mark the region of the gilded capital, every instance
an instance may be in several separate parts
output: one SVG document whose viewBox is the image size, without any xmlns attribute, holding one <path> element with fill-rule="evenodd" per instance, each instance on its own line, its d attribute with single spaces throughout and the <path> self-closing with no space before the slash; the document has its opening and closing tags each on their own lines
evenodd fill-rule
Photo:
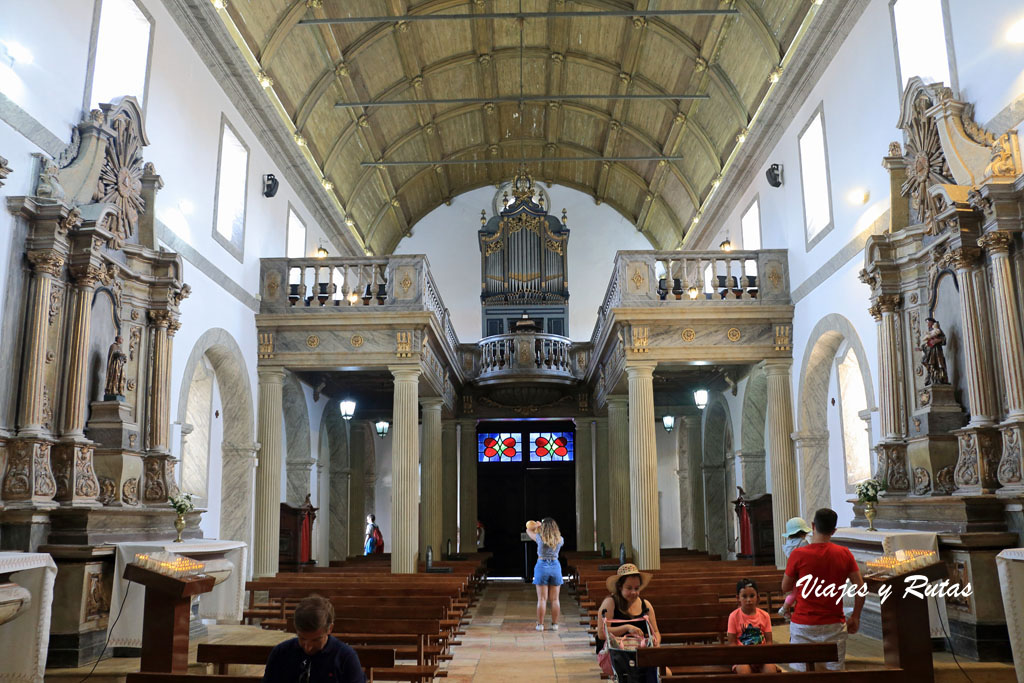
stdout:
<svg viewBox="0 0 1024 683">
<path fill-rule="evenodd" d="M 868 309 L 869 314 L 871 315 L 876 322 L 881 320 L 881 305 L 877 302 L 871 305 Z"/>
<path fill-rule="evenodd" d="M 158 327 L 168 327 L 172 320 L 172 316 L 169 311 L 161 310 L 152 310 L 148 313 L 151 321 Z"/>
<path fill-rule="evenodd" d="M 980 250 L 972 247 L 961 247 L 948 251 L 940 260 L 940 265 L 946 267 L 951 267 L 956 270 L 964 270 L 969 268 L 975 264 L 978 260 L 980 255 Z"/>
<path fill-rule="evenodd" d="M 59 275 L 65 263 L 65 258 L 54 250 L 39 250 L 37 251 L 30 251 L 26 254 L 28 259 L 33 266 L 35 271 L 55 276 Z"/>
<path fill-rule="evenodd" d="M 179 319 L 172 318 L 168 325 L 168 336 L 173 338 L 176 333 L 181 327 L 181 323 Z"/>
<path fill-rule="evenodd" d="M 890 313 L 895 311 L 899 307 L 900 301 L 900 295 L 896 294 L 892 294 L 888 295 L 880 295 L 877 300 L 877 304 L 880 308 L 882 313 Z"/>
<path fill-rule="evenodd" d="M 72 266 L 70 269 L 76 284 L 81 287 L 90 288 L 95 286 L 105 274 L 104 269 L 100 266 L 89 263 L 81 266 Z"/>
<path fill-rule="evenodd" d="M 1005 231 L 994 231 L 986 234 L 978 239 L 978 245 L 985 249 L 991 254 L 1008 254 L 1010 246 L 1012 242 L 1012 237 L 1010 233 Z"/>
</svg>

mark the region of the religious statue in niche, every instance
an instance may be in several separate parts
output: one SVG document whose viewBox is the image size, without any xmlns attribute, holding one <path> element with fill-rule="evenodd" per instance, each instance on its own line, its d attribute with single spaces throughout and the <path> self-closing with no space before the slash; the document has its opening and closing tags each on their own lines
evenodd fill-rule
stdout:
<svg viewBox="0 0 1024 683">
<path fill-rule="evenodd" d="M 123 338 L 118 334 L 108 350 L 104 396 L 104 400 L 110 400 L 125 401 L 124 395 L 126 382 L 125 371 L 125 365 L 128 359 L 122 348 Z"/>
<path fill-rule="evenodd" d="M 948 384 L 949 382 L 943 348 L 946 343 L 946 337 L 939 324 L 933 317 L 926 318 L 927 330 L 922 336 L 920 349 L 922 353 L 921 362 L 927 373 L 926 386 L 937 384 Z"/>
</svg>

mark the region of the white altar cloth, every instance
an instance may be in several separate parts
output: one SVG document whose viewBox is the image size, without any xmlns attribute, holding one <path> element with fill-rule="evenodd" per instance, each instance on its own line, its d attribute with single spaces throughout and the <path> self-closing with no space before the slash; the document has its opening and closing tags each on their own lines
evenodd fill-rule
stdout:
<svg viewBox="0 0 1024 683">
<path fill-rule="evenodd" d="M 145 587 L 136 583 L 128 590 L 129 582 L 122 578 L 127 564 L 133 562 L 136 554 L 165 551 L 187 556 L 202 561 L 205 556 L 222 556 L 233 564 L 235 568 L 227 579 L 214 587 L 211 593 L 199 595 L 199 614 L 200 618 L 241 621 L 244 605 L 246 560 L 247 544 L 241 541 L 206 539 L 197 539 L 177 543 L 170 541 L 132 541 L 116 543 L 114 584 L 112 592 L 109 643 L 110 647 L 141 647 Z M 118 614 L 123 599 L 124 605 Z"/>
<path fill-rule="evenodd" d="M 41 683 L 44 677 L 48 648 L 54 582 L 57 570 L 52 557 L 46 553 L 0 552 L 0 573 L 11 573 L 10 580 L 31 592 L 31 604 L 27 612 L 0 627 L 0 681 L 36 682 Z"/>
<path fill-rule="evenodd" d="M 996 561 L 1009 636 L 1018 683 L 1024 683 L 1024 548 L 1005 549 L 997 555 Z"/>
</svg>

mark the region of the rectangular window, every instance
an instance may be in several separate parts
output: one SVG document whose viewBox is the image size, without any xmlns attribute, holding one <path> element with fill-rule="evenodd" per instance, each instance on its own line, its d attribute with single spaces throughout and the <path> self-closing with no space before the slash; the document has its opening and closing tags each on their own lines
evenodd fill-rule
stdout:
<svg viewBox="0 0 1024 683">
<path fill-rule="evenodd" d="M 571 462 L 574 456 L 573 443 L 573 432 L 546 432 L 544 433 L 533 433 L 529 434 L 530 462 Z"/>
<path fill-rule="evenodd" d="M 951 86 L 950 65 L 941 0 L 896 0 L 892 5 L 892 14 L 896 35 L 896 47 L 902 90 L 913 76 L 919 76 L 925 84 L 939 82 Z"/>
<path fill-rule="evenodd" d="M 213 237 L 241 262 L 243 253 L 247 187 L 248 149 L 226 119 L 222 118 L 218 164 Z"/>
<path fill-rule="evenodd" d="M 86 97 L 89 109 L 97 109 L 100 103 L 106 103 L 123 96 L 134 96 L 142 106 L 145 100 L 151 52 L 151 43 L 153 20 L 132 0 L 102 0 L 99 13 L 99 19 L 94 38 L 92 62 Z"/>
<path fill-rule="evenodd" d="M 302 258 L 306 256 L 306 228 L 293 209 L 289 207 L 287 230 L 287 235 L 286 254 L 287 258 Z"/>
<path fill-rule="evenodd" d="M 479 453 L 478 462 L 522 462 L 521 433 L 482 433 L 478 434 Z"/>
<path fill-rule="evenodd" d="M 799 136 L 799 149 L 805 223 L 806 249 L 810 250 L 832 227 L 832 211 L 823 112 L 820 106 Z"/>
</svg>

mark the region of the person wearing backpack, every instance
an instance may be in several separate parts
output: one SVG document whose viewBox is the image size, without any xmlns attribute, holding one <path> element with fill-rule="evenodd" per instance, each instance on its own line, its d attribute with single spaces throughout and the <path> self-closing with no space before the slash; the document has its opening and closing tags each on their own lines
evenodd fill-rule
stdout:
<svg viewBox="0 0 1024 683">
<path fill-rule="evenodd" d="M 378 526 L 375 523 L 375 515 L 369 514 L 366 519 L 367 523 L 365 532 L 364 549 L 364 555 L 369 555 L 377 553 L 383 553 L 383 537 Z"/>
</svg>

